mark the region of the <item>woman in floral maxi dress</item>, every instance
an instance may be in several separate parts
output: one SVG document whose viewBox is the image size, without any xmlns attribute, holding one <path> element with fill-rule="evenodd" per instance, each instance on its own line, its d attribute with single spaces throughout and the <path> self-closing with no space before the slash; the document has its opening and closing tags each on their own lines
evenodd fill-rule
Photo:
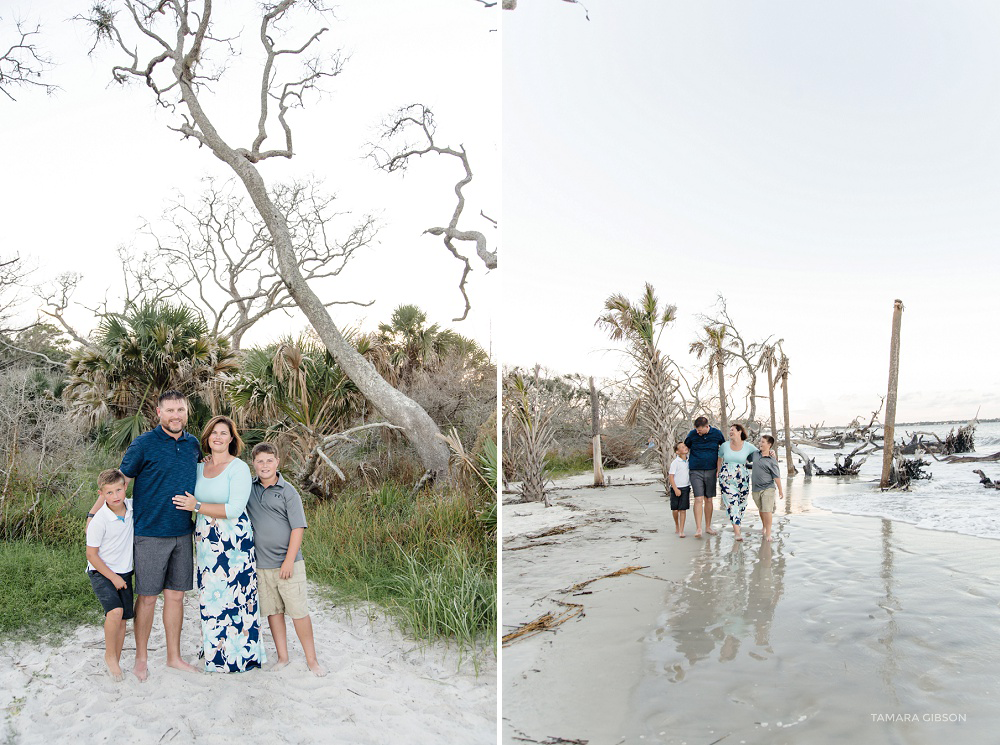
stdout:
<svg viewBox="0 0 1000 745">
<path fill-rule="evenodd" d="M 741 523 L 750 492 L 751 482 L 751 473 L 746 464 L 751 453 L 757 452 L 757 448 L 752 443 L 746 442 L 747 436 L 745 428 L 739 424 L 732 424 L 729 430 L 729 440 L 720 446 L 717 466 L 719 483 L 723 500 L 730 520 L 733 525 L 737 542 L 742 540 Z"/>
<path fill-rule="evenodd" d="M 256 563 L 252 526 L 246 512 L 252 481 L 249 467 L 237 457 L 244 446 L 235 425 L 228 417 L 216 416 L 208 423 L 201 436 L 202 449 L 211 453 L 210 461 L 198 465 L 195 493 L 175 496 L 174 503 L 178 508 L 197 512 L 195 534 L 197 571 L 202 625 L 202 656 L 206 671 L 235 672 L 261 667 L 266 659 L 260 632 Z"/>
</svg>

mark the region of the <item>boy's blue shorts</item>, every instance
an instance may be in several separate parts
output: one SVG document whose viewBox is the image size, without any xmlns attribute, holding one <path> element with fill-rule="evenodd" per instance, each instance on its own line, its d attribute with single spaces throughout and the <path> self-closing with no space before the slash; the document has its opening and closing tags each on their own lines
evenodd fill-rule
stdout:
<svg viewBox="0 0 1000 745">
<path fill-rule="evenodd" d="M 94 591 L 106 614 L 119 607 L 123 610 L 122 619 L 126 620 L 134 618 L 134 601 L 132 581 L 133 572 L 118 575 L 126 582 L 126 587 L 121 590 L 116 589 L 113 583 L 103 575 L 95 570 L 88 570 L 87 573 L 89 577 Z"/>
</svg>

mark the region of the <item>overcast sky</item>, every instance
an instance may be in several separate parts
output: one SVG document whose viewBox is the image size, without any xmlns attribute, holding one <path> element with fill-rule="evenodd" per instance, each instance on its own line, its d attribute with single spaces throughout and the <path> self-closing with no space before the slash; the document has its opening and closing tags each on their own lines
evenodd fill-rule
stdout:
<svg viewBox="0 0 1000 745">
<path fill-rule="evenodd" d="M 893 299 L 904 300 L 898 416 L 901 421 L 959 418 L 1000 416 L 1000 350 L 994 331 L 1000 296 L 995 290 L 1000 232 L 1000 8 L 992 2 L 690 2 L 586 0 L 590 22 L 577 4 L 535 0 L 504 14 L 503 101 L 505 242 L 508 262 L 504 275 L 504 361 L 511 365 L 542 364 L 558 372 L 616 377 L 624 359 L 594 324 L 606 297 L 620 291 L 635 299 L 649 280 L 663 301 L 678 305 L 679 320 L 664 336 L 666 350 L 686 364 L 696 364 L 685 351 L 698 330 L 697 314 L 711 312 L 718 295 L 726 297 L 730 313 L 749 339 L 784 338 L 791 365 L 791 423 L 841 423 L 870 413 L 886 390 Z"/>
<path fill-rule="evenodd" d="M 404 175 L 384 174 L 362 157 L 381 120 L 401 106 L 421 101 L 435 111 L 440 145 L 466 145 L 475 176 L 466 193 L 468 203 L 460 227 L 498 234 L 478 212 L 499 219 L 500 118 L 498 13 L 469 0 L 340 2 L 323 40 L 326 51 L 343 50 L 349 57 L 342 74 L 328 83 L 325 97 L 290 115 L 296 154 L 292 160 L 272 159 L 259 166 L 268 182 L 311 176 L 323 179 L 328 190 L 338 195 L 338 209 L 347 213 L 334 233 L 343 235 L 361 215 L 375 212 L 383 226 L 374 246 L 358 254 L 339 278 L 318 288 L 322 297 L 377 301 L 371 308 L 340 307 L 333 312 L 340 324 L 373 328 L 402 303 L 414 303 L 428 312 L 429 319 L 470 335 L 495 352 L 492 312 L 499 293 L 499 277 L 475 261 L 468 285 L 474 308 L 466 322 L 451 323 L 465 308 L 458 286 L 462 268 L 436 237 L 421 234 L 426 228 L 448 224 L 455 206 L 454 185 L 463 174 L 458 160 L 427 155 Z M 209 152 L 166 128 L 178 119 L 157 106 L 145 86 L 109 87 L 111 66 L 123 60 L 108 46 L 87 57 L 92 42 L 83 26 L 67 19 L 87 11 L 92 3 L 61 0 L 13 0 L 0 9 L 0 42 L 7 41 L 14 18 L 43 24 L 39 42 L 58 63 L 48 78 L 62 89 L 53 95 L 16 90 L 17 102 L 0 101 L 0 132 L 3 136 L 0 257 L 18 253 L 37 268 L 31 279 L 38 283 L 67 270 L 86 276 L 77 299 L 93 306 L 121 280 L 115 249 L 134 241 L 143 219 L 155 221 L 179 193 L 194 202 L 206 176 L 230 178 L 229 170 Z M 259 24 L 255 2 L 216 3 L 217 33 L 238 36 L 227 76 L 204 101 L 231 144 L 249 147 L 256 130 L 257 82 L 253 56 Z M 267 341 L 281 333 L 306 328 L 305 319 L 276 318 L 248 337 L 250 343 Z M 314 18 L 293 29 L 290 40 L 299 46 L 320 25 Z M 95 324 L 94 316 L 77 308 L 71 319 L 86 331 Z"/>
</svg>

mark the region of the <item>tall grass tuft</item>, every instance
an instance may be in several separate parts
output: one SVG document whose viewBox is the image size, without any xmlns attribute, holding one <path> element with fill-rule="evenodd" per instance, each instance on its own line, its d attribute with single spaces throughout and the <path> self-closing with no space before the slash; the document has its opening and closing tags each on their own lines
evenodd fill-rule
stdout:
<svg viewBox="0 0 1000 745">
<path fill-rule="evenodd" d="M 435 494 L 413 497 L 405 487 L 389 484 L 371 492 L 340 495 L 337 501 L 307 504 L 309 525 L 303 550 L 312 578 L 328 585 L 345 598 L 374 601 L 387 609 L 410 632 L 420 638 L 450 638 L 469 645 L 484 637 L 496 638 L 496 535 L 482 525 L 466 497 L 458 494 Z"/>
</svg>

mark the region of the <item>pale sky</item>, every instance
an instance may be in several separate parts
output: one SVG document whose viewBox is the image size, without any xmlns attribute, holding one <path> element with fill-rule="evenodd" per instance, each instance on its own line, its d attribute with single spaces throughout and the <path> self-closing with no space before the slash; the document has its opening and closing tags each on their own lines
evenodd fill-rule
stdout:
<svg viewBox="0 0 1000 745">
<path fill-rule="evenodd" d="M 510 366 L 541 364 L 557 372 L 617 377 L 624 359 L 594 322 L 612 292 L 636 298 L 649 280 L 663 301 L 678 305 L 679 320 L 664 336 L 666 350 L 683 363 L 696 364 L 686 351 L 697 330 L 696 314 L 710 312 L 720 292 L 727 300 L 730 314 L 748 338 L 780 337 L 790 358 L 791 424 L 841 424 L 872 411 L 886 391 L 893 299 L 903 299 L 898 421 L 973 417 L 1000 417 L 1000 351 L 992 331 L 1000 305 L 995 286 L 1000 236 L 1000 6 L 989 2 L 703 2 L 586 0 L 591 21 L 573 4 L 536 0 L 504 14 L 503 99 L 505 242 L 503 361 Z"/>
<path fill-rule="evenodd" d="M 466 146 L 475 176 L 466 190 L 467 206 L 459 226 L 488 233 L 495 249 L 500 236 L 478 212 L 499 220 L 500 121 L 498 13 L 468 0 L 429 0 L 425 2 L 347 0 L 337 4 L 336 16 L 323 38 L 326 51 L 341 49 L 350 56 L 341 75 L 329 82 L 324 98 L 290 114 L 296 154 L 291 161 L 271 159 L 260 166 L 268 182 L 313 175 L 323 179 L 328 190 L 337 194 L 339 209 L 355 216 L 376 212 L 383 226 L 374 246 L 356 255 L 340 277 L 317 289 L 323 297 L 377 300 L 371 308 L 334 308 L 333 315 L 344 326 L 374 327 L 402 303 L 423 307 L 430 319 L 476 339 L 497 356 L 492 308 L 499 297 L 499 272 L 488 273 L 476 257 L 467 286 L 474 308 L 465 322 L 451 323 L 465 308 L 458 286 L 462 265 L 447 252 L 440 238 L 421 234 L 428 227 L 447 225 L 455 206 L 454 185 L 463 174 L 458 160 L 428 154 L 404 175 L 383 173 L 362 157 L 381 120 L 400 107 L 421 101 L 436 113 L 439 145 Z M 37 267 L 31 281 L 42 282 L 65 270 L 86 275 L 77 299 L 94 305 L 120 280 L 116 246 L 133 242 L 144 217 L 154 222 L 179 192 L 195 202 L 204 177 L 230 178 L 229 170 L 209 152 L 166 128 L 178 120 L 155 106 L 150 91 L 138 85 L 123 89 L 109 85 L 111 67 L 123 58 L 108 46 L 89 58 L 90 39 L 84 26 L 67 20 L 92 4 L 62 0 L 15 0 L 0 11 L 0 28 L 8 29 L 15 18 L 43 24 L 40 42 L 58 64 L 48 77 L 63 89 L 51 96 L 25 90 L 15 91 L 17 102 L 0 101 L 0 130 L 4 144 L 0 205 L 4 228 L 0 241 L 0 257 L 18 253 Z M 253 2 L 215 3 L 221 33 L 242 36 L 228 76 L 204 102 L 233 145 L 249 147 L 256 130 L 257 81 L 249 72 L 259 22 Z M 247 339 L 262 344 L 284 332 L 306 328 L 305 318 L 276 317 Z M 299 46 L 320 24 L 310 23 L 297 28 L 291 39 Z M 78 309 L 72 320 L 85 330 L 96 324 L 93 316 Z M 342 222 L 344 235 L 354 219 L 349 214 Z"/>
</svg>

